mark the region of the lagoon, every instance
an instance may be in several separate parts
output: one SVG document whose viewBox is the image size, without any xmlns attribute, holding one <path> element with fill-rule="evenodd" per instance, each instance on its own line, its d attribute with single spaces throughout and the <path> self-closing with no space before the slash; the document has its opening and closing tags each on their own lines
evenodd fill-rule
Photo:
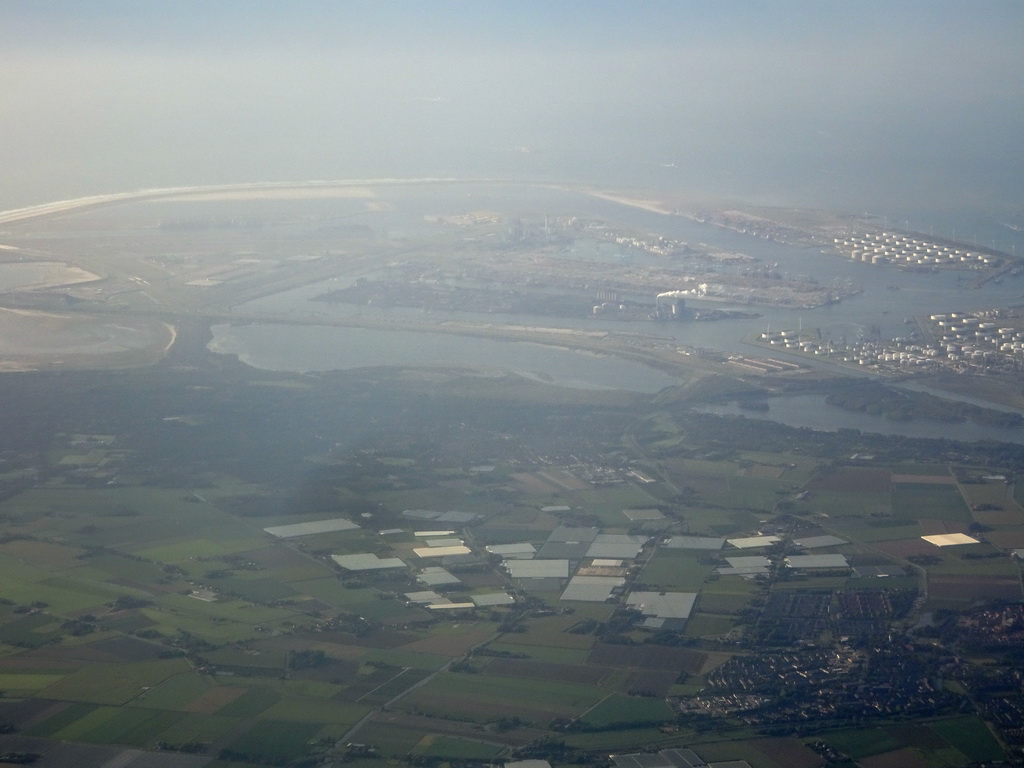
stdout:
<svg viewBox="0 0 1024 768">
<path fill-rule="evenodd" d="M 215 324 L 209 349 L 215 353 L 235 355 L 245 364 L 267 370 L 306 372 L 368 368 L 389 366 L 481 369 L 511 373 L 562 387 L 593 390 L 623 390 L 652 394 L 680 382 L 672 376 L 640 364 L 604 355 L 526 342 L 503 341 L 444 333 L 319 326 L 257 324 L 243 325 Z"/>
</svg>

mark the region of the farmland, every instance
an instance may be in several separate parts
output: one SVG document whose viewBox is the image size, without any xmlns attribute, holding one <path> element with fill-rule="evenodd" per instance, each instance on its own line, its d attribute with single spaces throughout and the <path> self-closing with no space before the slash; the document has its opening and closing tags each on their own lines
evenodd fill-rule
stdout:
<svg viewBox="0 0 1024 768">
<path fill-rule="evenodd" d="M 525 460 L 522 452 L 490 454 L 493 469 L 481 474 L 455 453 L 440 465 L 410 449 L 406 431 L 310 456 L 297 486 L 261 469 L 258 451 L 247 465 L 227 460 L 223 444 L 203 448 L 203 463 L 154 468 L 156 453 L 133 432 L 149 420 L 143 405 L 134 416 L 92 408 L 86 424 L 72 419 L 46 438 L 35 482 L 10 487 L 0 503 L 3 518 L 0 686 L 7 692 L 0 718 L 28 737 L 126 748 L 199 750 L 210 761 L 259 764 L 345 749 L 340 742 L 360 740 L 392 759 L 472 760 L 525 754 L 529 745 L 556 739 L 580 759 L 589 751 L 701 742 L 708 754 L 736 755 L 767 768 L 778 764 L 742 746 L 750 721 L 714 699 L 714 688 L 759 666 L 764 684 L 787 685 L 788 667 L 776 664 L 761 643 L 828 642 L 861 661 L 842 674 L 858 674 L 869 650 L 856 644 L 894 627 L 910 628 L 923 611 L 971 610 L 993 599 L 1020 600 L 1019 568 L 987 536 L 1015 535 L 1018 509 L 1006 480 L 984 480 L 972 465 L 842 465 L 752 451 L 712 458 L 663 454 L 662 446 L 630 458 L 619 441 L 636 403 L 604 408 L 586 458 Z M 866 731 L 819 713 L 819 726 L 777 741 L 802 765 L 820 764 L 808 744 L 819 739 L 871 767 L 896 754 L 942 765 L 1002 754 L 980 719 L 935 719 L 930 742 L 893 736 L 884 717 Z M 579 531 L 613 549 L 638 534 L 644 546 L 617 559 L 625 589 L 595 603 L 563 600 L 564 578 L 511 578 L 505 562 L 484 548 L 508 545 L 586 552 L 562 531 Z M 630 589 L 696 594 L 695 611 L 680 627 L 651 629 L 620 603 Z M 780 566 L 797 541 L 822 537 L 853 566 L 903 569 L 883 582 L 843 569 L 795 575 Z M 94 485 L 68 473 L 69 435 L 99 434 L 105 436 L 93 452 L 118 451 L 118 481 Z M 752 550 L 773 566 L 758 578 L 718 574 L 729 558 L 751 555 L 735 548 L 687 549 L 671 542 L 774 535 L 768 548 Z M 656 481 L 599 485 L 582 480 L 595 466 L 624 467 L 641 458 Z M 341 516 L 358 523 L 348 529 L 281 539 L 263 529 Z M 421 530 L 435 528 L 469 544 L 469 554 L 423 559 Z M 351 375 L 327 378 L 290 407 L 304 408 L 360 385 Z M 398 570 L 348 571 L 330 558 L 369 552 L 404 563 Z M 459 605 L 496 592 L 510 596 L 489 606 L 435 610 L 407 597 L 427 589 Z M 423 385 L 377 377 L 375 385 L 386 401 L 423 393 Z M 591 406 L 547 403 L 540 399 L 516 403 L 551 420 Z M 919 536 L 962 532 L 980 535 L 976 543 L 940 549 Z M 202 373 L 232 380 L 259 403 L 268 389 L 246 390 L 244 369 Z M 417 430 L 440 430 L 450 393 L 427 389 L 438 405 L 436 421 Z M 432 588 L 420 581 L 428 565 L 442 565 L 451 578 Z M 474 442 L 488 442 L 489 429 L 508 429 L 497 413 L 494 428 L 478 418 Z M 543 445 L 543 433 L 526 431 L 520 444 L 531 454 Z M 781 717 L 764 712 L 762 728 L 772 730 Z M 380 477 L 356 491 L 351 478 Z M 582 554 L 572 564 L 601 570 Z M 12 445 L 8 460 L 29 460 Z M 841 623 L 826 607 L 843 605 Z M 455 373 L 443 385 L 459 390 Z M 720 741 L 708 742 L 710 722 Z"/>
</svg>

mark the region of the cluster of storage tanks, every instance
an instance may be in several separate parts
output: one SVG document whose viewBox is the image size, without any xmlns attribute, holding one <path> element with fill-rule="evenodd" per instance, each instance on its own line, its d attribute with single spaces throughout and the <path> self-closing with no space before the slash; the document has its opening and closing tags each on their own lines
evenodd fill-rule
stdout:
<svg viewBox="0 0 1024 768">
<path fill-rule="evenodd" d="M 946 315 L 932 315 L 929 319 L 937 330 L 934 343 L 923 342 L 916 333 L 910 338 L 898 338 L 887 341 L 860 341 L 843 344 L 822 341 L 793 330 L 771 331 L 760 334 L 760 342 L 805 354 L 826 355 L 837 361 L 865 366 L 886 367 L 903 371 L 914 370 L 920 371 L 957 370 L 976 365 L 984 365 L 993 370 L 1011 370 L 1020 361 L 1024 360 L 1024 331 L 999 324 L 985 314 L 953 313 Z"/>
<path fill-rule="evenodd" d="M 893 264 L 905 267 L 936 267 L 940 266 L 979 267 L 999 265 L 1000 261 L 996 256 L 947 245 L 915 239 L 909 236 L 891 232 L 882 232 L 835 238 L 834 242 L 837 248 L 855 260 L 875 264 Z"/>
<path fill-rule="evenodd" d="M 931 315 L 930 319 L 938 328 L 939 346 L 945 349 L 946 357 L 951 360 L 978 362 L 985 362 L 997 359 L 997 355 L 1006 355 L 1016 358 L 1024 355 L 1024 332 L 1012 327 L 1001 327 L 996 323 L 973 314 L 963 313 L 953 313 L 946 315 Z"/>
<path fill-rule="evenodd" d="M 829 356 L 834 361 L 873 367 L 887 365 L 899 369 L 935 369 L 940 355 L 938 350 L 907 339 L 895 339 L 888 342 L 872 341 L 861 341 L 842 344 L 836 344 L 802 336 L 795 331 L 764 332 L 759 338 L 762 342 L 805 354 Z"/>
</svg>

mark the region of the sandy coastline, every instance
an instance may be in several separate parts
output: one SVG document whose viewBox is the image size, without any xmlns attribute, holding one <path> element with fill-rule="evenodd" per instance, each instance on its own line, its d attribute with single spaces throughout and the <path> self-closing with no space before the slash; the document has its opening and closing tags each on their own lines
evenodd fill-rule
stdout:
<svg viewBox="0 0 1024 768">
<path fill-rule="evenodd" d="M 615 194 L 593 190 L 589 190 L 585 192 L 590 196 L 627 206 L 641 209 L 664 215 L 676 215 L 677 211 L 669 207 L 664 202 L 637 199 Z"/>
</svg>

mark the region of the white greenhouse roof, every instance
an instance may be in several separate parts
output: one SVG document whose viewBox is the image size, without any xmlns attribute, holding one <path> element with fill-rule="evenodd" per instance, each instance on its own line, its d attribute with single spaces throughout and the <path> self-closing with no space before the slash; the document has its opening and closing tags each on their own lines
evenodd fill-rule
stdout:
<svg viewBox="0 0 1024 768">
<path fill-rule="evenodd" d="M 614 589 L 623 586 L 625 580 L 620 577 L 594 576 L 576 576 L 568 583 L 559 600 L 570 601 L 595 602 L 603 602 L 611 597 Z"/>
<path fill-rule="evenodd" d="M 418 580 L 430 586 L 436 586 L 461 583 L 460 579 L 453 575 L 443 568 L 438 566 L 425 567 L 417 576 Z"/>
<path fill-rule="evenodd" d="M 846 568 L 850 566 L 845 555 L 837 554 L 823 554 L 821 555 L 793 555 L 785 558 L 785 563 L 787 567 L 805 569 L 823 569 Z"/>
<path fill-rule="evenodd" d="M 893 566 L 860 566 L 853 568 L 853 576 L 859 578 L 875 578 L 902 577 L 906 575 L 906 571 L 902 568 Z"/>
<path fill-rule="evenodd" d="M 648 521 L 665 519 L 663 514 L 658 508 L 632 508 L 623 510 L 623 515 L 632 521 Z"/>
<path fill-rule="evenodd" d="M 849 542 L 836 536 L 828 535 L 823 535 L 793 540 L 793 544 L 801 548 L 810 549 L 830 547 L 843 545 Z"/>
<path fill-rule="evenodd" d="M 460 546 L 464 544 L 463 539 L 456 537 L 440 537 L 427 539 L 425 543 L 430 547 L 443 547 Z"/>
<path fill-rule="evenodd" d="M 637 591 L 630 594 L 627 599 L 627 604 L 639 610 L 645 616 L 653 616 L 661 618 L 669 618 L 684 619 L 688 618 L 694 606 L 697 594 L 686 592 L 667 592 Z"/>
<path fill-rule="evenodd" d="M 532 559 L 534 560 L 508 560 L 504 564 L 512 578 L 555 578 L 564 579 L 569 577 L 569 561 L 565 559 L 543 560 Z"/>
<path fill-rule="evenodd" d="M 592 527 L 577 527 L 561 525 L 552 532 L 546 541 L 551 542 L 576 543 L 584 542 L 588 543 L 594 541 L 599 533 L 599 529 Z"/>
<path fill-rule="evenodd" d="M 769 568 L 761 566 L 749 566 L 745 567 L 718 567 L 715 572 L 721 576 L 735 575 L 744 576 L 754 576 L 762 574 L 767 574 Z"/>
<path fill-rule="evenodd" d="M 591 544 L 586 553 L 587 558 L 610 558 L 635 559 L 650 537 L 639 535 L 614 534 L 599 534 Z"/>
<path fill-rule="evenodd" d="M 406 599 L 414 603 L 425 603 L 430 604 L 438 602 L 445 599 L 439 594 L 432 590 L 427 590 L 425 591 L 411 592 L 405 593 Z"/>
<path fill-rule="evenodd" d="M 478 517 L 478 515 L 473 513 L 454 511 L 449 511 L 444 513 L 436 518 L 436 522 L 453 523 L 467 523 L 472 521 Z"/>
<path fill-rule="evenodd" d="M 537 550 L 532 543 L 526 542 L 521 543 L 501 544 L 490 545 L 485 547 L 486 551 L 490 553 L 505 557 L 519 555 L 533 555 Z"/>
<path fill-rule="evenodd" d="M 942 547 L 956 545 L 979 543 L 978 540 L 962 533 L 950 533 L 948 534 L 943 534 L 922 536 L 921 538 L 926 541 L 937 546 Z"/>
<path fill-rule="evenodd" d="M 712 550 L 720 550 L 726 542 L 725 538 L 704 537 L 694 536 L 674 536 L 664 545 L 668 548 L 677 549 Z"/>
<path fill-rule="evenodd" d="M 471 554 L 471 549 L 463 545 L 456 545 L 454 546 L 440 546 L 438 547 L 430 546 L 412 549 L 414 553 L 421 558 L 442 557 Z"/>
<path fill-rule="evenodd" d="M 372 553 L 361 553 L 363 554 L 339 555 L 331 555 L 332 559 L 341 567 L 351 571 L 374 570 L 405 567 L 405 562 L 398 558 L 387 558 L 383 559 Z"/>
<path fill-rule="evenodd" d="M 515 602 L 514 598 L 510 595 L 504 592 L 496 592 L 471 596 L 472 602 L 477 606 L 494 606 L 509 605 Z"/>
<path fill-rule="evenodd" d="M 265 532 L 280 538 L 290 538 L 359 528 L 358 525 L 345 518 L 331 519 L 263 528 Z"/>
<path fill-rule="evenodd" d="M 751 567 L 764 568 L 770 567 L 771 562 L 767 557 L 761 556 L 742 556 L 738 557 L 726 557 L 725 559 L 731 567 L 738 568 L 747 568 Z"/>
<path fill-rule="evenodd" d="M 769 535 L 767 536 L 762 536 L 748 537 L 732 539 L 728 539 L 727 543 L 734 547 L 742 549 L 747 548 L 756 548 L 769 546 L 780 541 L 779 536 Z"/>
</svg>

